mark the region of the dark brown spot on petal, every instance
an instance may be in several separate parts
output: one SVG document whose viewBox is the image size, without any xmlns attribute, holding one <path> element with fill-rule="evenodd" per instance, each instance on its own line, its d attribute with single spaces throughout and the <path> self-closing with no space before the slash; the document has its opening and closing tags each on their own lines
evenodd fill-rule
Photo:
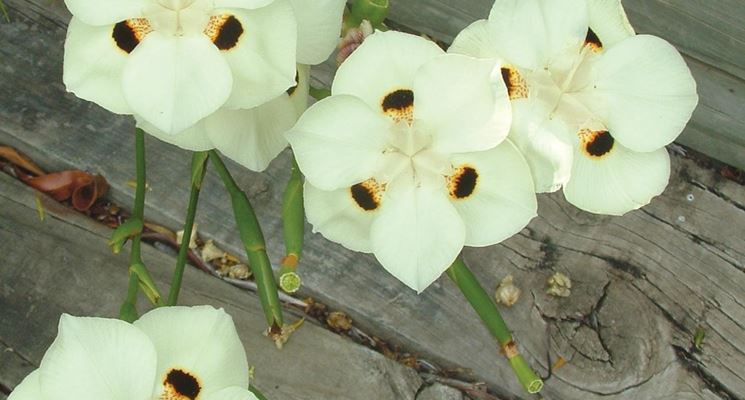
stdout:
<svg viewBox="0 0 745 400">
<path fill-rule="evenodd" d="M 144 38 L 149 33 L 153 31 L 148 20 L 143 18 L 134 18 L 136 19 L 125 20 L 114 25 L 112 32 L 112 37 L 119 48 L 127 53 L 131 53 Z"/>
<path fill-rule="evenodd" d="M 221 15 L 219 16 L 212 16 L 204 32 L 208 36 L 218 49 L 226 51 L 235 47 L 245 31 L 240 21 L 234 15 Z"/>
<path fill-rule="evenodd" d="M 585 41 L 585 46 L 589 47 L 595 52 L 599 52 L 603 50 L 603 45 L 601 41 L 595 32 L 589 27 Z"/>
<path fill-rule="evenodd" d="M 286 93 L 290 96 L 292 96 L 295 92 L 296 91 L 299 84 L 299 72 L 296 71 L 295 81 L 295 85 L 287 89 Z"/>
<path fill-rule="evenodd" d="M 478 183 L 479 175 L 475 168 L 468 166 L 462 166 L 457 168 L 455 174 L 448 178 L 448 184 L 450 196 L 455 199 L 465 199 L 469 197 L 474 193 Z"/>
<path fill-rule="evenodd" d="M 585 130 L 580 131 L 580 137 L 581 145 L 586 155 L 587 155 L 593 158 L 601 158 L 610 153 L 615 145 L 615 140 L 609 132 L 604 130 L 600 131 L 593 131 L 585 129 Z"/>
<path fill-rule="evenodd" d="M 166 392 L 168 398 L 174 398 L 181 399 L 185 398 L 195 400 L 201 391 L 201 387 L 195 377 L 188 373 L 178 369 L 171 369 L 168 373 L 163 383 L 166 388 Z"/>
<path fill-rule="evenodd" d="M 522 76 L 517 69 L 510 66 L 503 66 L 501 70 L 503 80 L 507 88 L 509 97 L 511 100 L 527 98 L 529 93 L 527 82 Z"/>
<path fill-rule="evenodd" d="M 413 90 L 404 89 L 400 89 L 389 93 L 383 99 L 381 106 L 385 114 L 391 118 L 396 122 L 406 121 L 410 123 L 413 122 L 414 94 Z"/>
<path fill-rule="evenodd" d="M 364 182 L 355 185 L 350 188 L 351 195 L 356 204 L 365 211 L 375 211 L 381 206 L 381 187 L 373 178 Z"/>
</svg>

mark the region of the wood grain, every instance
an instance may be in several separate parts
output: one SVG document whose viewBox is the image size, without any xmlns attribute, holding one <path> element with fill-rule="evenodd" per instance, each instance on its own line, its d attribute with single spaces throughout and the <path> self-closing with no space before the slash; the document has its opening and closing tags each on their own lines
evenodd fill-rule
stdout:
<svg viewBox="0 0 745 400">
<path fill-rule="evenodd" d="M 4 265 L 0 272 L 0 308 L 2 315 L 0 322 L 0 386 L 14 388 L 26 374 L 37 367 L 42 356 L 56 335 L 58 318 L 62 312 L 78 315 L 110 317 L 117 315 L 119 305 L 127 289 L 122 285 L 127 279 L 127 254 L 115 256 L 105 246 L 110 230 L 45 198 L 47 218 L 41 223 L 34 206 L 34 191 L 0 173 L 0 249 Z M 272 343 L 261 335 L 265 322 L 258 298 L 194 270 L 187 270 L 181 295 L 183 304 L 208 304 L 224 308 L 233 317 L 247 352 L 250 364 L 256 367 L 254 384 L 272 399 L 413 399 L 422 383 L 416 372 L 309 322 L 296 334 L 296 338 L 281 351 L 275 349 Z M 167 287 L 175 259 L 146 245 L 143 253 L 159 287 Z"/>
<path fill-rule="evenodd" d="M 507 273 L 512 273 L 525 294 L 516 307 L 503 311 L 533 363 L 545 371 L 547 342 L 554 360 L 559 355 L 570 361 L 547 382 L 546 399 L 742 399 L 745 392 L 745 301 L 743 297 L 745 253 L 745 189 L 686 159 L 674 156 L 674 172 L 669 190 L 645 209 L 620 218 L 598 217 L 575 210 L 558 195 L 540 197 L 540 217 L 519 235 L 496 247 L 466 250 L 466 257 L 483 283 L 493 288 Z M 66 94 L 60 82 L 65 16 L 25 0 L 10 0 L 12 24 L 0 24 L 0 37 L 8 39 L 0 48 L 0 56 L 13 79 L 0 79 L 0 142 L 20 148 L 48 170 L 78 168 L 104 174 L 112 185 L 111 197 L 125 206 L 132 202 L 132 189 L 125 183 L 133 178 L 131 122 Z M 506 398 L 524 398 L 485 330 L 450 281 L 442 279 L 419 297 L 384 272 L 372 256 L 356 254 L 309 233 L 301 272 L 305 285 L 302 293 L 349 313 L 360 327 L 445 367 L 467 367 L 466 377 L 487 382 L 492 390 Z M 184 152 L 149 138 L 147 142 L 149 177 L 147 218 L 174 228 L 179 226 L 186 204 L 188 185 L 188 157 Z M 278 261 L 282 255 L 279 205 L 290 162 L 286 153 L 261 175 L 242 171 L 231 164 L 239 183 L 251 196 L 267 235 L 271 260 Z M 242 253 L 226 196 L 214 174 L 207 177 L 197 220 L 203 237 L 212 238 L 233 252 Z M 569 273 L 576 285 L 569 299 L 558 299 L 544 295 L 545 281 L 555 270 Z M 701 351 L 691 351 L 692 336 L 700 325 L 708 333 Z M 709 128 L 694 121 L 693 127 L 705 138 Z M 468 11 L 475 2 L 466 2 L 449 14 Z M 710 102 L 716 102 L 717 87 L 713 86 Z M 439 9 L 431 2 L 427 12 Z"/>
</svg>

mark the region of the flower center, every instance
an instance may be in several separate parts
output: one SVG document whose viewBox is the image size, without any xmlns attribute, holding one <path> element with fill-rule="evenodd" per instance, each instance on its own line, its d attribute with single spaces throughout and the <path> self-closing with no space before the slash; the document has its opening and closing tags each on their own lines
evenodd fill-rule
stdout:
<svg viewBox="0 0 745 400">
<path fill-rule="evenodd" d="M 168 35 L 181 36 L 202 33 L 209 22 L 212 8 L 208 0 L 158 0 L 157 3 L 147 8 L 145 14 L 155 30 Z"/>
</svg>

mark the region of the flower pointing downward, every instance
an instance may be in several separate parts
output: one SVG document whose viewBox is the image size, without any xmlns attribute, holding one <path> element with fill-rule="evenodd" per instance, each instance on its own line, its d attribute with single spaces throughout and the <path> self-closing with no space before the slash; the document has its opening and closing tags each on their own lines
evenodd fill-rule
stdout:
<svg viewBox="0 0 745 400">
<path fill-rule="evenodd" d="M 75 317 L 64 314 L 60 320 L 58 336 L 43 357 L 40 368 L 30 374 L 10 395 L 9 400 L 79 399 L 178 400 L 257 400 L 248 389 L 248 366 L 245 353 L 232 320 L 224 311 L 207 306 L 195 307 L 171 307 L 157 309 L 146 314 L 134 324 L 112 319 Z"/>
<path fill-rule="evenodd" d="M 505 139 L 512 121 L 507 89 L 500 79 L 492 84 L 494 75 L 501 74 L 500 65 L 494 60 L 482 60 L 456 55 L 447 55 L 433 43 L 422 38 L 395 32 L 378 32 L 367 39 L 339 69 L 332 88 L 332 96 L 312 106 L 287 135 L 301 169 L 306 174 L 305 197 L 306 213 L 315 230 L 353 250 L 373 253 L 387 270 L 414 290 L 422 291 L 445 271 L 459 254 L 464 245 L 485 246 L 500 242 L 522 229 L 536 214 L 534 187 L 527 164 L 514 146 Z"/>
</svg>

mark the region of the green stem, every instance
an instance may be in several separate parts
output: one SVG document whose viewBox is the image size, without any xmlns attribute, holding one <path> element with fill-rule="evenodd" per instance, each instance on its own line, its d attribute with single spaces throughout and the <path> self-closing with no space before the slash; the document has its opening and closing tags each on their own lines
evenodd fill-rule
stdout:
<svg viewBox="0 0 745 400">
<path fill-rule="evenodd" d="M 175 268 L 172 278 L 167 304 L 169 306 L 174 306 L 177 304 L 189 249 L 197 208 L 200 191 L 205 171 L 204 164 L 206 160 L 201 152 L 193 153 L 192 164 L 192 171 L 197 171 L 196 176 L 192 173 L 190 196 L 180 245 Z"/>
<path fill-rule="evenodd" d="M 259 400 L 267 400 L 265 396 L 254 386 L 253 385 L 249 385 L 249 391 L 251 391 L 258 399 Z"/>
<path fill-rule="evenodd" d="M 239 233 L 247 254 L 258 288 L 258 292 L 268 325 L 271 330 L 277 332 L 283 327 L 283 318 L 281 306 L 279 300 L 278 291 L 269 259 L 267 255 L 264 237 L 259 222 L 251 205 L 246 195 L 237 185 L 217 152 L 213 150 L 209 152 L 209 157 L 219 175 L 230 196 Z"/>
<path fill-rule="evenodd" d="M 302 174 L 296 161 L 293 156 L 291 175 L 284 193 L 283 200 L 283 208 L 282 212 L 284 241 L 286 249 L 286 255 L 282 261 L 279 273 L 279 283 L 282 290 L 289 293 L 293 293 L 300 289 L 301 283 L 300 277 L 296 273 L 297 265 L 300 259 L 302 253 L 304 238 L 305 217 L 303 199 L 303 181 Z"/>
<path fill-rule="evenodd" d="M 538 393 L 543 388 L 543 382 L 533 370 L 518 351 L 512 335 L 502 317 L 490 297 L 479 283 L 476 278 L 461 258 L 458 258 L 448 270 L 447 274 L 456 284 L 493 336 L 499 343 L 519 381 L 530 394 Z"/>
<path fill-rule="evenodd" d="M 347 19 L 345 22 L 348 27 L 356 27 L 360 25 L 363 20 L 368 20 L 376 30 L 383 28 L 383 23 L 388 14 L 389 0 L 355 0 L 351 8 Z"/>
</svg>

